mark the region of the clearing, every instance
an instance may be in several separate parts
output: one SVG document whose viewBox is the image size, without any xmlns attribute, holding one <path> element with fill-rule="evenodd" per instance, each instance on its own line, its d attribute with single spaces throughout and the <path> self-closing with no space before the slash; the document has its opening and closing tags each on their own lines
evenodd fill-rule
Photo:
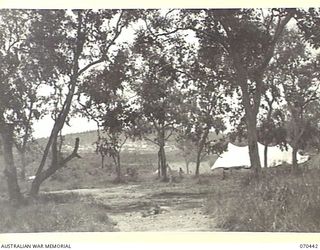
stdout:
<svg viewBox="0 0 320 250">
<path fill-rule="evenodd" d="M 44 194 L 52 198 L 63 197 L 78 197 L 81 201 L 94 203 L 103 206 L 106 210 L 107 215 L 111 218 L 116 225 L 117 229 L 124 232 L 151 231 L 212 231 L 214 226 L 213 218 L 206 214 L 206 206 L 207 198 L 210 193 L 210 186 L 197 184 L 192 186 L 181 183 L 176 184 L 160 183 L 140 183 L 138 184 L 131 184 L 112 186 L 105 188 L 64 190 L 47 192 Z"/>
</svg>

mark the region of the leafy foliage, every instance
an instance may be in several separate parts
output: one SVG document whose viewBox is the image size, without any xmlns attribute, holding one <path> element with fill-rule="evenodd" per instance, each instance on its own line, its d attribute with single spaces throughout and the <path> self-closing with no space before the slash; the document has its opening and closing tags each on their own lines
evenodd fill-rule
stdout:
<svg viewBox="0 0 320 250">
<path fill-rule="evenodd" d="M 281 47 L 286 49 L 280 49 L 276 63 L 279 71 L 278 76 L 282 83 L 284 96 L 287 106 L 287 130 L 288 138 L 293 147 L 297 149 L 303 149 L 312 141 L 313 137 L 318 135 L 318 124 L 319 116 L 316 110 L 319 105 L 319 98 L 318 91 L 319 85 L 318 72 L 315 67 L 314 59 L 305 44 L 299 40 L 299 33 L 292 31 L 291 30 L 283 39 Z M 312 137 L 312 131 L 314 134 Z"/>
</svg>

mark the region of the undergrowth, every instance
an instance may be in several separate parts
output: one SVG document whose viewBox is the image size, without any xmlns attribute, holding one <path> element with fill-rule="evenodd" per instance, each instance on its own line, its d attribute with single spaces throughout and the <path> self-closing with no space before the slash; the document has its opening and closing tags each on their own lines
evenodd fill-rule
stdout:
<svg viewBox="0 0 320 250">
<path fill-rule="evenodd" d="M 208 213 L 215 217 L 216 227 L 226 231 L 287 232 L 320 232 L 320 171 L 316 169 L 304 171 L 298 175 L 292 175 L 287 168 L 279 169 L 265 169 L 258 181 L 250 175 L 245 175 L 232 185 L 227 184 L 239 179 L 234 176 L 229 177 L 224 186 L 229 186 L 229 190 L 216 189 L 210 197 L 207 205 Z"/>
<path fill-rule="evenodd" d="M 99 232 L 116 231 L 114 223 L 109 218 L 104 208 L 94 205 L 78 201 L 63 203 L 50 202 L 44 201 L 31 204 L 17 208 L 11 206 L 7 201 L 1 201 L 0 204 L 1 209 L 0 212 L 0 233 L 7 233 L 42 232 Z"/>
</svg>

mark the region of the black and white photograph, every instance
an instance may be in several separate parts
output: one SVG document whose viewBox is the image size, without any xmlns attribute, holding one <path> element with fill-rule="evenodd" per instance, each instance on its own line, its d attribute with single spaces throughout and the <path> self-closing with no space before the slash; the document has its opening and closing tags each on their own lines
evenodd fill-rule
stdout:
<svg viewBox="0 0 320 250">
<path fill-rule="evenodd" d="M 0 8 L 0 234 L 14 233 L 85 232 L 287 232 L 320 233 L 320 8 L 136 8 L 46 9 Z"/>
</svg>

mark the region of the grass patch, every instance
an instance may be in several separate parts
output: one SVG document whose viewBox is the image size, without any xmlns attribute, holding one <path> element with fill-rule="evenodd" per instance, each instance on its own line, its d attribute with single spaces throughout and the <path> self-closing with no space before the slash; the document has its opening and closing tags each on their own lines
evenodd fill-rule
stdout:
<svg viewBox="0 0 320 250">
<path fill-rule="evenodd" d="M 0 211 L 0 233 L 19 233 L 42 232 L 102 232 L 117 231 L 114 224 L 107 215 L 104 208 L 86 203 L 80 202 L 65 203 L 45 202 L 39 202 L 35 204 L 32 204 L 18 208 L 14 208 L 4 201 L 0 201 L 1 210 Z"/>
<path fill-rule="evenodd" d="M 286 167 L 282 169 L 267 169 L 263 171 L 261 179 L 257 181 L 251 178 L 249 174 L 241 177 L 234 175 L 228 178 L 222 188 L 215 189 L 213 194 L 208 198 L 207 209 L 208 213 L 215 217 L 216 227 L 226 231 L 287 232 L 320 232 L 320 173 L 319 169 L 307 170 L 298 175 L 291 175 Z"/>
</svg>

